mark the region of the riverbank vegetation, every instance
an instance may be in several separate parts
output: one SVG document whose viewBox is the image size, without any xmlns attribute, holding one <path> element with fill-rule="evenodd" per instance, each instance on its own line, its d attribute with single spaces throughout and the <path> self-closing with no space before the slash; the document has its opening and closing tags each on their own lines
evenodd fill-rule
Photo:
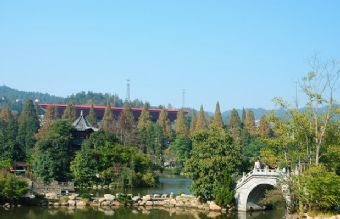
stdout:
<svg viewBox="0 0 340 219">
<path fill-rule="evenodd" d="M 331 211 L 340 205 L 338 195 L 340 191 L 340 124 L 339 119 L 340 111 L 334 96 L 340 72 L 338 62 L 334 61 L 322 62 L 315 57 L 310 73 L 300 81 L 299 85 L 306 103 L 302 105 L 297 101 L 292 106 L 280 98 L 273 99 L 281 109 L 281 115 L 272 112 L 256 120 L 253 112 L 245 109 L 240 116 L 236 109 L 232 110 L 227 121 L 223 121 L 219 103 L 216 104 L 215 113 L 210 117 L 201 105 L 199 112 L 193 110 L 188 115 L 185 110 L 180 110 L 174 123 L 169 122 L 166 108 L 162 106 L 158 121 L 152 121 L 148 103 L 143 103 L 143 109 L 137 121 L 132 114 L 131 102 L 119 103 L 124 106 L 119 118 L 113 115 L 110 106 L 115 104 L 109 99 L 102 121 L 98 122 L 93 107 L 87 117 L 93 126 L 101 129 L 84 140 L 80 148 L 73 148 L 74 140 L 72 123 L 77 117 L 74 105 L 70 103 L 62 115 L 58 116 L 53 106 L 48 107 L 43 118 L 38 117 L 36 107 L 30 99 L 26 101 L 20 114 L 16 114 L 7 106 L 3 107 L 0 116 L 0 161 L 14 166 L 17 161 L 26 161 L 28 170 L 26 175 L 34 180 L 51 181 L 73 181 L 79 186 L 90 186 L 96 184 L 112 185 L 123 188 L 134 187 L 157 186 L 157 175 L 165 169 L 181 174 L 189 175 L 192 179 L 192 192 L 203 200 L 213 200 L 221 206 L 232 204 L 236 179 L 253 168 L 253 163 L 259 159 L 265 168 L 284 168 L 288 174 L 286 183 L 290 189 L 292 208 L 299 211 Z M 78 95 L 78 99 L 90 103 L 90 99 Z M 270 199 L 266 199 L 262 202 L 270 205 Z M 275 193 L 276 201 L 279 193 Z"/>
</svg>

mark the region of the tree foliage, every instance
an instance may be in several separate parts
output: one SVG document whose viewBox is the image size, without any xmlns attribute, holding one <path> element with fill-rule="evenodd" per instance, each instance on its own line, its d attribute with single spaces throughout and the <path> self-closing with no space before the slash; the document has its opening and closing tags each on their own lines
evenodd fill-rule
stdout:
<svg viewBox="0 0 340 219">
<path fill-rule="evenodd" d="M 17 142 L 19 143 L 21 150 L 24 153 L 19 157 L 17 159 L 23 160 L 31 151 L 36 141 L 34 133 L 35 134 L 36 133 L 40 126 L 36 110 L 34 105 L 33 104 L 32 100 L 29 100 L 25 101 L 24 107 L 18 119 L 18 127 Z"/>
<path fill-rule="evenodd" d="M 205 114 L 204 110 L 203 105 L 201 105 L 198 117 L 196 124 L 195 132 L 196 131 L 198 131 L 206 128 L 207 126 L 205 115 Z"/>
<path fill-rule="evenodd" d="M 219 102 L 216 103 L 215 113 L 213 119 L 212 125 L 215 127 L 219 128 L 223 128 L 224 126 L 222 118 L 222 114 L 221 114 Z"/>
<path fill-rule="evenodd" d="M 231 173 L 237 170 L 237 168 L 240 164 L 240 147 L 233 144 L 232 139 L 226 131 L 222 129 L 218 129 L 212 126 L 211 128 L 199 131 L 192 136 L 192 149 L 191 156 L 187 161 L 185 167 L 186 171 L 191 177 L 193 181 L 192 184 L 192 190 L 194 194 L 200 197 L 204 200 L 215 200 L 216 189 L 220 187 L 221 180 L 223 177 L 224 172 L 221 170 L 227 170 Z"/>
<path fill-rule="evenodd" d="M 33 165 L 34 170 L 34 174 L 37 178 L 46 182 L 54 180 L 60 181 L 64 182 L 70 179 L 70 162 L 72 158 L 71 141 L 71 132 L 72 126 L 68 120 L 60 120 L 53 123 L 53 125 L 50 130 L 46 133 L 44 137 L 37 142 L 35 147 Z"/>
</svg>

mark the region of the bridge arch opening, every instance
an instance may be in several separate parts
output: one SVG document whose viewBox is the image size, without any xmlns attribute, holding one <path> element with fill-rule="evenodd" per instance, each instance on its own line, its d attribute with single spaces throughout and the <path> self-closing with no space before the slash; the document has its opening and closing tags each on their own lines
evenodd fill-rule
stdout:
<svg viewBox="0 0 340 219">
<path fill-rule="evenodd" d="M 256 186 L 249 192 L 247 199 L 247 210 L 251 211 L 262 210 L 267 210 L 271 209 L 275 207 L 274 205 L 285 205 L 284 201 L 283 200 L 283 196 L 281 192 L 274 186 L 276 185 L 268 184 L 260 184 Z M 269 197 L 266 197 L 267 192 L 271 192 Z"/>
</svg>

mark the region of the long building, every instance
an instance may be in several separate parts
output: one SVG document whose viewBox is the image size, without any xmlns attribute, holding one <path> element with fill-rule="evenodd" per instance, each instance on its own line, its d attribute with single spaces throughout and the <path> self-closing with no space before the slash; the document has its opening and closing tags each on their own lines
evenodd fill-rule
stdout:
<svg viewBox="0 0 340 219">
<path fill-rule="evenodd" d="M 47 107 L 51 105 L 55 107 L 56 113 L 59 116 L 63 115 L 64 110 L 67 106 L 67 104 L 38 104 L 39 106 L 45 110 Z M 85 118 L 88 114 L 91 107 L 90 105 L 74 105 L 74 108 L 75 106 L 77 112 L 77 116 L 79 116 L 81 111 L 83 111 Z M 102 120 L 106 107 L 106 106 L 95 105 L 94 109 L 96 113 L 98 121 Z M 158 118 L 160 113 L 161 109 L 157 108 L 151 108 L 149 109 L 151 117 L 153 121 L 157 121 Z M 177 117 L 177 113 L 180 111 L 171 109 L 166 111 L 168 111 L 168 117 L 171 122 L 175 121 Z M 119 118 L 120 115 L 124 108 L 122 107 L 111 107 L 112 112 L 115 118 Z M 130 108 L 133 113 L 135 120 L 137 121 L 140 115 L 143 108 Z M 184 110 L 185 114 L 186 113 L 190 112 L 188 110 Z"/>
</svg>

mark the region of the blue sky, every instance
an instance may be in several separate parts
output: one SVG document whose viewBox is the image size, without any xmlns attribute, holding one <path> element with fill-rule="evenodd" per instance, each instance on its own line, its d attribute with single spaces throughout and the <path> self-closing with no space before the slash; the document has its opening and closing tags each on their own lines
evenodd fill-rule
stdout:
<svg viewBox="0 0 340 219">
<path fill-rule="evenodd" d="M 292 102 L 295 95 L 295 82 L 309 71 L 308 59 L 316 53 L 320 53 L 323 58 L 333 57 L 340 59 L 340 12 L 340 1 L 281 1 L 275 0 L 231 1 L 167 0 L 149 1 L 112 1 L 33 1 L 14 1 L 0 1 L 0 83 L 22 90 L 47 92 L 56 95 L 65 96 L 82 90 L 115 93 L 125 98 L 126 90 L 126 78 L 131 79 L 131 97 L 149 101 L 154 105 L 171 103 L 177 107 L 181 106 L 182 88 L 186 89 L 186 106 L 198 108 L 201 103 L 210 111 L 214 109 L 216 101 L 220 101 L 222 110 L 245 107 L 256 107 L 273 108 L 272 97 L 281 96 Z"/>
</svg>

